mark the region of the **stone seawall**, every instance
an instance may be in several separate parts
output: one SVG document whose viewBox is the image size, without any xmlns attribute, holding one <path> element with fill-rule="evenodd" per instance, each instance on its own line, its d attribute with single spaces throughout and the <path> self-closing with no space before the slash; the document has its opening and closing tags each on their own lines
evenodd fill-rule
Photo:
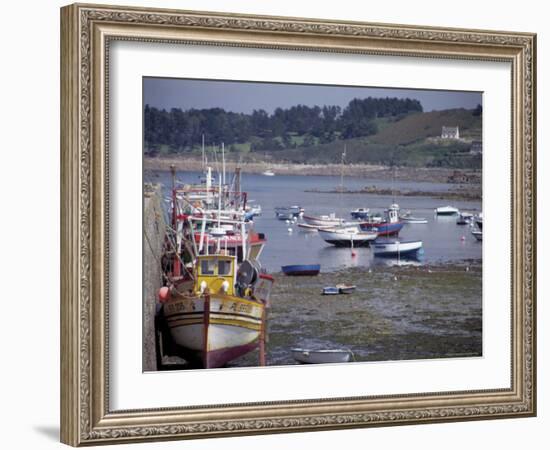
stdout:
<svg viewBox="0 0 550 450">
<path fill-rule="evenodd" d="M 144 190 L 143 235 L 143 342 L 143 371 L 157 371 L 157 361 L 155 341 L 155 326 L 154 326 L 157 296 L 162 283 L 161 258 L 166 227 L 162 205 L 160 185 L 145 185 Z"/>
</svg>

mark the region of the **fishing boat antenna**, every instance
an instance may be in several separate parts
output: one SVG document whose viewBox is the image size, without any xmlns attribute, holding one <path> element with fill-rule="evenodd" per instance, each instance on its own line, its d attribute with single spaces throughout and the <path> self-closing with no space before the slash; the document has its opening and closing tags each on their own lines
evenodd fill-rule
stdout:
<svg viewBox="0 0 550 450">
<path fill-rule="evenodd" d="M 394 187 L 395 181 L 395 166 L 392 162 L 392 204 L 395 204 L 395 191 Z"/>
</svg>

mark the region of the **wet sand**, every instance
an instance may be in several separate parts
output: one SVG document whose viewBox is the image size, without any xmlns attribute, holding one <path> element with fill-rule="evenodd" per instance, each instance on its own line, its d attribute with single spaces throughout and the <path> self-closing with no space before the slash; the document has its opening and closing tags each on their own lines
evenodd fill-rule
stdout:
<svg viewBox="0 0 550 450">
<path fill-rule="evenodd" d="M 280 273 L 275 275 L 276 281 L 272 295 L 272 309 L 269 315 L 269 341 L 267 347 L 267 364 L 271 366 L 296 364 L 289 350 L 294 347 L 318 348 L 346 348 L 352 350 L 356 361 L 380 361 L 482 356 L 482 274 L 481 261 L 465 261 L 460 263 L 417 266 L 378 266 L 370 272 L 358 268 L 339 272 L 323 273 L 316 277 L 288 277 Z M 355 284 L 358 288 L 352 295 L 321 296 L 322 287 L 339 283 Z M 230 363 L 234 367 L 256 366 L 259 359 L 256 351 Z"/>
</svg>

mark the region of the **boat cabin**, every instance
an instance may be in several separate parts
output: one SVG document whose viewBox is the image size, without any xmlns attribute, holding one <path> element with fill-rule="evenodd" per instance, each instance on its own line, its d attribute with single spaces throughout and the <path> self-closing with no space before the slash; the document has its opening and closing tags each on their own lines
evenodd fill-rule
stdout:
<svg viewBox="0 0 550 450">
<path fill-rule="evenodd" d="M 202 255 L 197 257 L 197 273 L 198 271 L 197 285 L 198 289 L 202 291 L 206 288 L 211 292 L 222 293 L 228 295 L 234 295 L 235 277 L 235 257 L 223 255 Z"/>
</svg>

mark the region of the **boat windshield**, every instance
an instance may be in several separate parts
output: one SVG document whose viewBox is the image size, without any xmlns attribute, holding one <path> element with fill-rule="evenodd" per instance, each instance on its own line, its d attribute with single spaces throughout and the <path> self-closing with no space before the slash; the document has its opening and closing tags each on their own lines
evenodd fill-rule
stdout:
<svg viewBox="0 0 550 450">
<path fill-rule="evenodd" d="M 227 260 L 219 260 L 218 263 L 218 276 L 223 276 L 230 275 L 231 273 L 231 261 Z"/>
<path fill-rule="evenodd" d="M 214 274 L 216 262 L 217 261 L 208 259 L 206 260 L 202 260 L 201 263 L 201 274 L 204 275 L 214 275 Z"/>
</svg>

